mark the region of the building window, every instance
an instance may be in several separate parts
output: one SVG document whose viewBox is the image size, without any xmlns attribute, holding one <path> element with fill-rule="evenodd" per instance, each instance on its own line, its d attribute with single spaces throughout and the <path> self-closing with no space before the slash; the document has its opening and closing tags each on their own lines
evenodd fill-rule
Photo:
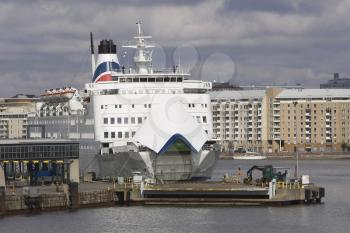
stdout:
<svg viewBox="0 0 350 233">
<path fill-rule="evenodd" d="M 119 108 L 122 108 L 122 106 L 123 105 L 119 104 Z"/>
<path fill-rule="evenodd" d="M 122 138 L 122 132 L 118 132 L 118 138 Z"/>
<path fill-rule="evenodd" d="M 124 117 L 124 124 L 128 124 L 128 117 Z"/>
<path fill-rule="evenodd" d="M 101 109 L 105 108 L 103 107 L 105 106 L 101 105 Z M 66 109 L 65 110 L 66 112 Z"/>
<path fill-rule="evenodd" d="M 110 119 L 110 123 L 113 124 L 115 124 L 115 118 L 114 117 Z"/>
<path fill-rule="evenodd" d="M 108 118 L 104 118 L 104 124 L 108 124 Z"/>
<path fill-rule="evenodd" d="M 104 138 L 108 138 L 108 132 L 104 132 Z"/>
<path fill-rule="evenodd" d="M 138 124 L 141 124 L 142 122 L 142 117 L 138 117 Z"/>
<path fill-rule="evenodd" d="M 129 132 L 125 132 L 125 138 L 129 138 Z"/>
<path fill-rule="evenodd" d="M 135 134 L 135 131 L 132 131 L 132 138 Z"/>
<path fill-rule="evenodd" d="M 147 104 L 144 104 L 144 107 L 147 108 Z"/>
<path fill-rule="evenodd" d="M 117 123 L 120 124 L 122 123 L 122 121 L 121 117 L 118 117 L 117 119 Z"/>
<path fill-rule="evenodd" d="M 207 119 L 206 116 L 203 116 L 203 123 L 207 123 Z"/>
<path fill-rule="evenodd" d="M 111 132 L 111 138 L 115 138 L 115 132 Z"/>
<path fill-rule="evenodd" d="M 134 105 L 134 104 L 132 104 L 132 108 L 136 107 Z"/>
<path fill-rule="evenodd" d="M 151 108 L 151 104 L 148 104 L 148 108 Z"/>
<path fill-rule="evenodd" d="M 131 117 L 131 124 L 135 124 L 135 117 Z"/>
</svg>

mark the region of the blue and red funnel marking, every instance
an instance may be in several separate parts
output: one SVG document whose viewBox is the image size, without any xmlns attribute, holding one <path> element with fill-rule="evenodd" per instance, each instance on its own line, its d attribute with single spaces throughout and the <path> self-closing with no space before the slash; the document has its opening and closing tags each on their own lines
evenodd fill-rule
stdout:
<svg viewBox="0 0 350 233">
<path fill-rule="evenodd" d="M 120 65 L 118 63 L 114 62 L 104 62 L 100 64 L 99 64 L 94 73 L 94 75 L 92 81 L 95 82 L 108 81 L 112 81 L 112 77 L 111 72 L 112 70 L 116 70 L 120 69 Z"/>
</svg>

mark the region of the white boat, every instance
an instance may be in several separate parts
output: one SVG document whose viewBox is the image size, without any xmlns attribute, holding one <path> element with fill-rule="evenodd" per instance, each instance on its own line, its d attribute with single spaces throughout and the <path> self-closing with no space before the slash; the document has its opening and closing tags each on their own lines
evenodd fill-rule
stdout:
<svg viewBox="0 0 350 233">
<path fill-rule="evenodd" d="M 267 158 L 267 157 L 258 153 L 254 152 L 247 152 L 247 153 L 240 155 L 236 155 L 232 156 L 233 159 L 238 160 L 263 160 Z"/>
</svg>

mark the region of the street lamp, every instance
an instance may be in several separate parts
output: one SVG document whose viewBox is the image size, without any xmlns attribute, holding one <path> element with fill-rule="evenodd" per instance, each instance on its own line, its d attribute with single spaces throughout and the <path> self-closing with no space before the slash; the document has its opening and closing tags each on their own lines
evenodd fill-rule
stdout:
<svg viewBox="0 0 350 233">
<path fill-rule="evenodd" d="M 295 126 L 296 132 L 296 137 L 295 142 L 294 151 L 296 155 L 296 166 L 295 177 L 297 178 L 299 174 L 299 155 L 297 147 L 298 141 L 298 131 L 297 116 L 296 119 L 296 128 Z M 296 114 L 297 115 L 298 113 L 296 108 L 298 103 L 297 101 L 293 101 L 293 103 Z"/>
</svg>

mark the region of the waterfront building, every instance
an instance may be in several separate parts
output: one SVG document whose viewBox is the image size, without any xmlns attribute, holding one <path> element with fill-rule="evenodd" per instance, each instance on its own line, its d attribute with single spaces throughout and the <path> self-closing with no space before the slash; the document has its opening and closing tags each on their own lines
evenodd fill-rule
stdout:
<svg viewBox="0 0 350 233">
<path fill-rule="evenodd" d="M 12 98 L 4 98 L 0 99 L 0 139 L 15 139 L 26 138 L 27 134 L 27 122 L 28 114 L 35 112 L 35 102 L 33 102 L 37 99 L 32 96 L 19 95 Z"/>
<path fill-rule="evenodd" d="M 235 148 L 237 150 L 243 150 L 260 151 L 262 147 L 262 118 L 263 114 L 262 110 L 263 100 L 266 94 L 264 90 L 233 91 L 226 90 L 222 91 L 214 91 L 210 93 L 213 115 L 213 134 L 215 139 L 219 141 L 226 150 Z"/>
<path fill-rule="evenodd" d="M 350 91 L 346 89 L 293 89 L 289 90 L 284 90 L 275 98 L 273 107 L 276 114 L 275 123 L 278 130 L 274 131 L 274 139 L 278 142 L 279 148 L 274 148 L 275 151 L 284 151 L 293 152 L 296 148 L 301 151 L 318 152 L 322 151 L 331 152 L 347 151 L 350 143 Z"/>
<path fill-rule="evenodd" d="M 339 73 L 334 73 L 334 76 L 332 80 L 328 80 L 327 83 L 321 84 L 320 83 L 320 88 L 323 89 L 345 89 L 350 88 L 350 78 L 341 78 L 339 77 Z"/>
<path fill-rule="evenodd" d="M 211 92 L 211 96 L 213 115 L 213 130 L 214 138 L 222 145 L 225 150 L 266 152 L 270 153 L 303 151 L 312 152 L 335 152 L 348 151 L 350 144 L 350 132 L 349 128 L 350 116 L 350 91 L 346 89 L 291 89 L 269 88 L 265 90 L 223 91 Z"/>
</svg>

